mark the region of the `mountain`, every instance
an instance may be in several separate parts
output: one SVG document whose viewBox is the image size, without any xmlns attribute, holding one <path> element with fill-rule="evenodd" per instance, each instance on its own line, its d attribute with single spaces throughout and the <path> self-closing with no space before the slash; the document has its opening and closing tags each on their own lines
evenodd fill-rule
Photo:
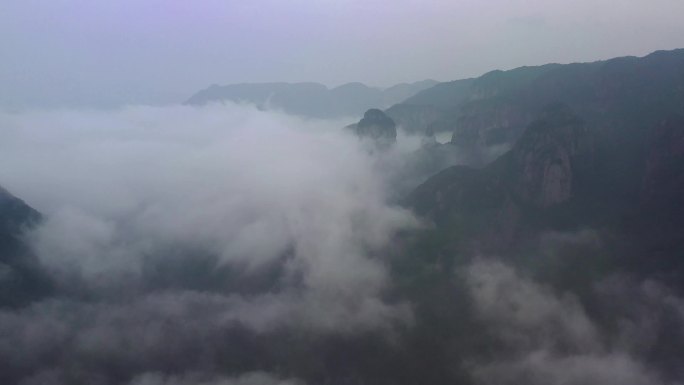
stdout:
<svg viewBox="0 0 684 385">
<path fill-rule="evenodd" d="M 351 130 L 360 138 L 365 138 L 374 141 L 377 146 L 381 148 L 387 148 L 396 142 L 397 133 L 395 122 L 382 111 L 378 109 L 370 109 L 365 112 L 363 117 L 358 123 L 347 126 L 346 128 Z"/>
<path fill-rule="evenodd" d="M 459 252 L 486 253 L 499 253 L 507 250 L 528 230 L 521 227 L 527 224 L 525 215 L 535 216 L 536 221 L 546 212 L 568 203 L 582 187 L 583 179 L 578 170 L 590 169 L 593 159 L 593 145 L 585 124 L 566 105 L 553 105 L 544 111 L 528 128 L 513 148 L 492 163 L 480 169 L 464 166 L 453 166 L 432 177 L 413 192 L 409 198 L 411 207 L 419 214 L 432 220 L 440 231 L 454 232 L 448 238 L 449 247 L 455 247 Z M 454 229 L 467 229 L 465 233 Z"/>
<path fill-rule="evenodd" d="M 487 148 L 494 146 L 511 146 L 545 106 L 551 103 L 564 103 L 588 121 L 588 125 L 619 129 L 610 123 L 619 117 L 622 125 L 635 125 L 638 121 L 664 115 L 668 111 L 677 110 L 682 90 L 672 86 L 671 82 L 679 83 L 681 75 L 681 65 L 684 49 L 670 51 L 659 51 L 642 58 L 626 57 L 590 63 L 578 63 L 565 65 L 551 64 L 534 67 L 523 67 L 508 71 L 492 71 L 478 78 L 442 83 L 418 93 L 399 104 L 393 106 L 385 112 L 408 131 L 422 132 L 429 128 L 434 132 L 453 132 L 452 142 L 466 151 L 485 153 Z M 492 159 L 483 159 L 481 165 Z"/>
<path fill-rule="evenodd" d="M 654 271 L 684 277 L 684 262 L 680 255 L 684 245 L 678 235 L 684 231 L 684 194 L 684 50 L 656 52 L 643 58 L 622 58 L 588 64 L 554 65 L 488 74 L 476 81 L 478 92 L 484 99 L 472 99 L 456 107 L 461 113 L 453 142 L 471 129 L 471 139 L 462 139 L 458 144 L 478 147 L 493 132 L 513 143 L 511 150 L 483 167 L 455 166 L 438 173 L 416 189 L 407 200 L 409 206 L 433 222 L 444 240 L 438 248 L 449 253 L 493 253 L 501 255 L 520 255 L 531 252 L 529 248 L 544 232 L 598 229 L 604 234 L 611 234 L 613 244 L 622 254 L 622 267 L 641 272 Z M 643 258 L 659 254 L 659 258 Z"/>
<path fill-rule="evenodd" d="M 684 377 L 680 364 L 684 358 L 684 336 L 679 331 L 682 324 L 666 305 L 645 305 L 644 296 L 677 301 L 676 310 L 684 293 L 684 89 L 684 50 L 659 51 L 642 58 L 622 58 L 587 64 L 554 65 L 491 73 L 475 80 L 464 94 L 460 86 L 447 93 L 439 86 L 414 96 L 430 105 L 404 105 L 424 114 L 425 106 L 442 111 L 442 121 L 427 128 L 452 122 L 455 145 L 465 151 L 486 147 L 491 141 L 510 143 L 510 149 L 496 159 L 446 168 L 428 179 L 405 198 L 405 205 L 423 218 L 427 227 L 396 239 L 399 251 L 392 264 L 395 289 L 415 305 L 417 315 L 411 348 L 432 359 L 421 366 L 438 383 L 546 383 L 555 363 L 601 362 L 601 349 L 615 349 L 650 367 L 666 383 Z M 558 322 L 547 302 L 556 295 L 563 298 L 557 308 L 567 316 L 577 308 L 602 341 L 599 351 L 566 344 L 554 329 Z M 478 381 L 479 372 L 468 370 L 479 362 L 490 363 L 496 380 Z M 557 373 L 569 383 L 602 383 L 574 377 L 563 369 Z M 459 362 L 460 369 L 445 370 L 438 362 Z M 488 326 L 482 308 L 500 322 Z M 639 341 L 637 346 L 624 348 L 627 341 Z M 454 99 L 463 98 L 459 105 L 447 106 Z M 480 275 L 472 281 L 473 265 Z M 483 297 L 468 297 L 473 290 Z M 546 294 L 535 299 L 537 289 Z"/>
<path fill-rule="evenodd" d="M 24 231 L 38 223 L 41 217 L 39 213 L 24 202 L 0 186 L 0 308 L 10 306 L 20 306 L 41 297 L 50 291 L 51 286 L 49 277 L 43 270 L 38 260 L 31 253 L 23 238 Z"/>
<path fill-rule="evenodd" d="M 377 107 L 383 108 L 399 102 L 415 94 L 436 84 L 435 80 L 425 80 L 420 82 L 399 84 L 385 89 L 369 87 L 361 83 L 349 83 L 330 89 L 319 83 L 254 83 L 234 84 L 223 86 L 214 85 L 198 92 L 189 98 L 185 103 L 191 105 L 201 105 L 213 102 L 226 101 L 255 104 L 260 108 L 281 110 L 287 113 L 316 118 L 332 118 L 359 115 L 370 108 Z"/>
</svg>

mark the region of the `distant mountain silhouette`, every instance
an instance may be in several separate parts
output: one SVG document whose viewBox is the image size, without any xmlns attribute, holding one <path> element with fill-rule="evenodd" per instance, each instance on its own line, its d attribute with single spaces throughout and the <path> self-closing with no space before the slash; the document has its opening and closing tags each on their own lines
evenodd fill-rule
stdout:
<svg viewBox="0 0 684 385">
<path fill-rule="evenodd" d="M 214 85 L 195 94 L 185 102 L 190 105 L 201 105 L 213 102 L 229 101 L 234 102 L 256 104 L 259 108 L 281 110 L 287 113 L 316 118 L 326 118 L 345 117 L 359 115 L 370 108 L 386 108 L 436 84 L 432 79 L 413 83 L 403 83 L 384 89 L 369 87 L 361 83 L 348 83 L 335 88 L 329 89 L 324 85 L 316 83 L 247 83 L 222 86 Z"/>
</svg>

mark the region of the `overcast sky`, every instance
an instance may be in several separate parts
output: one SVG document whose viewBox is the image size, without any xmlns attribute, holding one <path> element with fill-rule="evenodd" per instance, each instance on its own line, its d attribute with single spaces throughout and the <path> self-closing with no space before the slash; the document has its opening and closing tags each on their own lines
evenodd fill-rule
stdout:
<svg viewBox="0 0 684 385">
<path fill-rule="evenodd" d="M 382 86 L 425 79 L 450 80 L 478 75 L 490 70 L 555 62 L 589 61 L 627 55 L 643 55 L 655 50 L 684 47 L 684 1 L 674 0 L 370 0 L 4 0 L 0 1 L 0 107 L 55 106 L 108 106 L 126 103 L 164 104 L 182 101 L 196 91 L 213 83 L 284 81 L 314 81 L 333 86 L 353 81 Z"/>
</svg>

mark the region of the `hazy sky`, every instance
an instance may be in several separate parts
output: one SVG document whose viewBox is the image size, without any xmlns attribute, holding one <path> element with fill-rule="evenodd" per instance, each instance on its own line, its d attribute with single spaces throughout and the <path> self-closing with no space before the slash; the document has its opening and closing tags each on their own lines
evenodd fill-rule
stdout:
<svg viewBox="0 0 684 385">
<path fill-rule="evenodd" d="M 316 81 L 332 86 L 355 80 L 379 86 L 428 78 L 448 80 L 472 76 L 494 69 L 557 62 L 588 61 L 626 55 L 643 55 L 655 50 L 684 47 L 684 1 L 678 0 L 391 0 L 242 0 L 1 0 L 0 5 L 0 106 L 113 105 L 124 103 L 166 103 L 182 101 L 197 90 L 214 83 L 281 81 Z"/>
</svg>

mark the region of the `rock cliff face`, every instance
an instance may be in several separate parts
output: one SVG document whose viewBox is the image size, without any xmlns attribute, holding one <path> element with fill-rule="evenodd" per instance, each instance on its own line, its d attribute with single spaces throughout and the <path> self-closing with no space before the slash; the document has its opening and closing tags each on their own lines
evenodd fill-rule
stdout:
<svg viewBox="0 0 684 385">
<path fill-rule="evenodd" d="M 456 166 L 439 173 L 417 189 L 409 199 L 415 210 L 420 214 L 433 219 L 438 227 L 467 229 L 467 249 L 483 245 L 492 250 L 505 249 L 526 230 L 525 215 L 535 212 L 542 213 L 563 205 L 575 197 L 578 170 L 586 168 L 593 158 L 592 140 L 583 123 L 566 105 L 554 105 L 548 107 L 527 129 L 525 133 L 511 150 L 491 164 L 481 169 L 475 169 L 464 166 Z"/>
<path fill-rule="evenodd" d="M 539 120 L 530 125 L 513 150 L 509 160 L 514 163 L 514 181 L 511 190 L 523 201 L 539 208 L 547 208 L 567 201 L 572 197 L 574 180 L 574 165 L 576 156 L 582 151 L 587 152 L 590 148 L 586 130 L 581 121 L 564 106 L 558 105 L 548 109 Z"/>
</svg>

